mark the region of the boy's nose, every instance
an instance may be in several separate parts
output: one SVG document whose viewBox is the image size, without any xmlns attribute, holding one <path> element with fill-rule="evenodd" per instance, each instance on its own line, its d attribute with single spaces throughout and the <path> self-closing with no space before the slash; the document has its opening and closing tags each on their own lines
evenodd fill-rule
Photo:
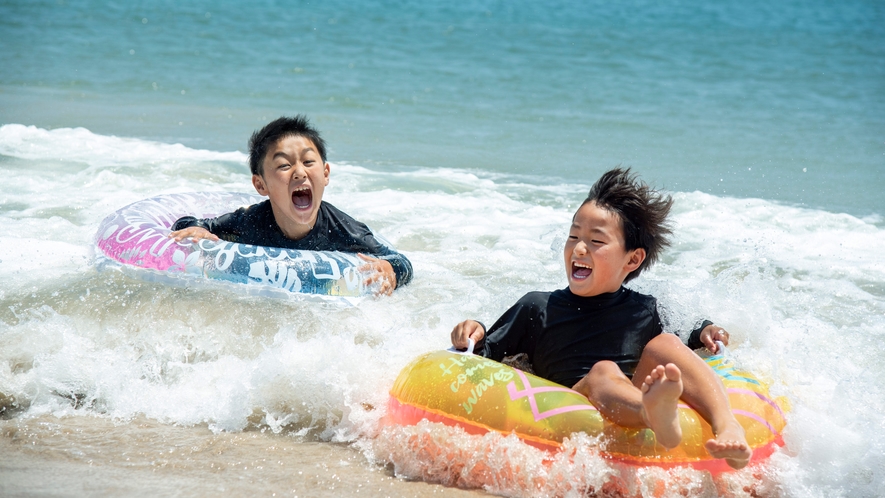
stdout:
<svg viewBox="0 0 885 498">
<path fill-rule="evenodd" d="M 292 168 L 293 178 L 298 179 L 306 177 L 306 170 L 301 162 L 296 162 Z"/>
<path fill-rule="evenodd" d="M 575 247 L 574 252 L 577 254 L 582 255 L 587 253 L 587 246 L 584 242 L 580 241 L 575 245 Z"/>
<path fill-rule="evenodd" d="M 580 241 L 578 241 L 578 242 L 575 246 L 574 252 L 578 255 L 587 254 L 587 245 Z"/>
</svg>

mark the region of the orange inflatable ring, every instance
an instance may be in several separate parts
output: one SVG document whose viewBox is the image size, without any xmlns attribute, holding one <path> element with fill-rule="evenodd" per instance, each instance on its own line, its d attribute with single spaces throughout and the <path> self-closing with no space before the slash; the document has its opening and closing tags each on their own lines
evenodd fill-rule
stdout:
<svg viewBox="0 0 885 498">
<path fill-rule="evenodd" d="M 390 392 L 387 417 L 391 422 L 403 425 L 413 425 L 424 419 L 462 428 L 473 435 L 493 431 L 505 434 L 514 433 L 528 444 L 551 451 L 558 450 L 564 438 L 576 432 L 585 432 L 593 436 L 602 435 L 600 451 L 608 459 L 631 464 L 664 467 L 689 466 L 714 473 L 732 470 L 722 459 L 712 459 L 703 446 L 704 442 L 713 437 L 711 427 L 689 406 L 680 403 L 679 413 L 683 434 L 682 443 L 669 451 L 657 444 L 654 433 L 648 429 L 628 429 L 607 421 L 585 397 L 573 390 L 480 356 L 459 354 L 448 350 L 423 354 L 402 370 Z M 732 363 L 720 354 L 704 359 L 721 378 L 727 390 L 733 413 L 744 428 L 753 453 L 751 463 L 765 460 L 783 443 L 782 432 L 788 405 L 785 397 L 771 398 L 767 385 L 749 373 L 735 370 Z"/>
</svg>

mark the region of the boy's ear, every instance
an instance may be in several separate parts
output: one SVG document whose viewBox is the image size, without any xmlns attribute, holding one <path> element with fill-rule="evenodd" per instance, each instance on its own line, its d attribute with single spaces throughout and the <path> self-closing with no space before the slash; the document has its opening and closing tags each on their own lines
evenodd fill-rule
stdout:
<svg viewBox="0 0 885 498">
<path fill-rule="evenodd" d="M 330 163 L 326 162 L 324 164 L 324 172 L 325 184 L 327 187 L 329 183 L 330 169 Z"/>
<path fill-rule="evenodd" d="M 642 248 L 638 248 L 633 250 L 628 260 L 627 264 L 625 268 L 628 272 L 632 272 L 638 268 L 646 258 L 646 250 Z"/>
<path fill-rule="evenodd" d="M 252 182 L 254 187 L 259 194 L 263 196 L 268 196 L 268 190 L 264 182 L 263 178 L 259 175 L 252 175 Z"/>
</svg>

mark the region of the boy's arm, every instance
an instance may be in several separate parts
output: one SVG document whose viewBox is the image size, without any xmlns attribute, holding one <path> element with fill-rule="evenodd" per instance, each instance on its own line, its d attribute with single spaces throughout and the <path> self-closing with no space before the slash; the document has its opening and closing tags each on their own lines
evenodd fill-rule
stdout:
<svg viewBox="0 0 885 498">
<path fill-rule="evenodd" d="M 315 229 L 323 224 L 323 229 L 328 231 L 330 237 L 326 242 L 327 246 L 321 250 L 334 250 L 348 252 L 361 253 L 371 258 L 375 258 L 370 266 L 374 267 L 375 273 L 379 278 L 383 278 L 377 270 L 385 270 L 388 263 L 395 276 L 395 289 L 407 284 L 412 280 L 412 266 L 410 262 L 405 256 L 378 240 L 370 229 L 364 224 L 323 200 Z M 377 264 L 377 260 L 382 260 L 385 264 Z M 365 269 L 371 271 L 371 267 Z"/>
<path fill-rule="evenodd" d="M 486 327 L 480 322 L 473 320 L 467 320 L 456 325 L 451 334 L 453 346 L 460 349 L 467 348 L 467 336 L 479 335 L 475 348 L 475 353 L 500 362 L 505 356 L 510 356 L 520 353 L 526 353 L 532 362 L 534 358 L 534 346 L 537 339 L 533 325 L 542 322 L 537 318 L 538 305 L 536 298 L 542 298 L 543 293 L 529 293 L 508 310 L 486 331 Z"/>
<path fill-rule="evenodd" d="M 207 239 L 218 242 L 219 238 L 204 228 L 197 226 L 190 226 L 185 228 L 173 231 L 167 236 L 174 239 L 177 243 L 187 238 L 190 238 L 192 242 L 197 242 L 202 239 Z"/>
<path fill-rule="evenodd" d="M 392 266 L 389 261 L 383 259 L 371 257 L 361 253 L 356 255 L 366 263 L 357 268 L 360 272 L 369 274 L 363 281 L 363 285 L 367 286 L 378 285 L 377 294 L 391 295 L 397 286 L 398 282 L 397 276 Z"/>
<path fill-rule="evenodd" d="M 392 272 L 395 277 L 394 288 L 398 288 L 409 283 L 412 278 L 412 266 L 409 260 L 402 254 L 392 249 L 385 245 L 379 244 L 377 249 L 375 253 L 370 253 L 370 258 L 382 261 L 388 264 Z"/>
<path fill-rule="evenodd" d="M 724 329 L 716 325 L 711 321 L 707 319 L 701 320 L 689 334 L 686 341 L 683 327 L 687 324 L 664 327 L 661 318 L 661 304 L 657 301 L 653 310 L 656 319 L 661 325 L 661 329 L 669 328 L 673 332 L 685 343 L 688 348 L 694 350 L 706 347 L 709 350 L 714 354 L 719 352 L 715 341 L 720 341 L 727 346 L 729 342 L 729 333 Z"/>
<path fill-rule="evenodd" d="M 729 342 L 729 333 L 724 329 L 714 324 L 709 320 L 704 319 L 701 323 L 690 335 L 687 345 L 690 349 L 697 349 L 705 347 L 713 353 L 719 353 L 716 341 L 720 341 L 727 346 Z"/>
<path fill-rule="evenodd" d="M 412 266 L 410 261 L 402 254 L 377 240 L 367 227 L 366 232 L 362 237 L 356 238 L 357 242 L 355 245 L 361 258 L 369 263 L 361 268 L 361 272 L 375 270 L 375 275 L 371 276 L 367 280 L 374 280 L 385 277 L 384 272 L 389 269 L 393 275 L 393 288 L 398 288 L 409 283 L 412 278 Z M 388 273 L 387 280 L 391 280 Z"/>
<path fill-rule="evenodd" d="M 390 250 L 390 253 L 375 257 L 360 253 L 356 255 L 365 262 L 358 270 L 368 274 L 363 283 L 368 286 L 379 283 L 380 287 L 377 293 L 391 295 L 394 290 L 410 282 L 412 277 L 412 267 L 408 259 L 400 253 Z M 386 249 L 390 249 L 385 246 L 380 246 Z"/>
<path fill-rule="evenodd" d="M 451 334 L 452 345 L 457 349 L 466 349 L 469 345 L 469 340 L 473 340 L 475 344 L 481 344 L 485 336 L 485 326 L 480 322 L 473 320 L 465 320 L 455 326 Z"/>
<path fill-rule="evenodd" d="M 173 232 L 185 230 L 185 229 L 194 227 L 203 229 L 211 232 L 210 228 L 212 219 L 201 219 L 191 216 L 185 216 L 178 219 L 170 228 Z"/>
<path fill-rule="evenodd" d="M 186 216 L 179 219 L 170 227 L 171 232 L 169 236 L 179 241 L 189 237 L 195 242 L 203 238 L 217 241 L 221 238 L 227 241 L 237 242 L 239 238 L 240 227 L 247 223 L 244 219 L 246 209 L 242 208 L 234 212 L 222 215 L 216 218 L 199 219 L 192 216 Z"/>
</svg>

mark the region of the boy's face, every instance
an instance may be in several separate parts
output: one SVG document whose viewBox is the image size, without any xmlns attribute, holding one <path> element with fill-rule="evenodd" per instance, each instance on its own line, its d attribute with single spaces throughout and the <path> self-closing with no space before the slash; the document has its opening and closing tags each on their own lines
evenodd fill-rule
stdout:
<svg viewBox="0 0 885 498">
<path fill-rule="evenodd" d="M 330 165 L 323 162 L 312 141 L 301 136 L 286 136 L 269 147 L 263 161 L 263 175 L 253 175 L 253 183 L 258 193 L 269 197 L 276 222 L 289 238 L 300 238 L 307 234 L 315 223 L 325 187 L 329 182 Z"/>
<path fill-rule="evenodd" d="M 576 295 L 588 297 L 617 291 L 628 274 L 640 266 L 645 257 L 645 250 L 640 248 L 628 252 L 625 248 L 624 236 L 619 215 L 604 209 L 592 201 L 581 207 L 574 216 L 564 251 L 565 265 L 570 291 Z"/>
</svg>

